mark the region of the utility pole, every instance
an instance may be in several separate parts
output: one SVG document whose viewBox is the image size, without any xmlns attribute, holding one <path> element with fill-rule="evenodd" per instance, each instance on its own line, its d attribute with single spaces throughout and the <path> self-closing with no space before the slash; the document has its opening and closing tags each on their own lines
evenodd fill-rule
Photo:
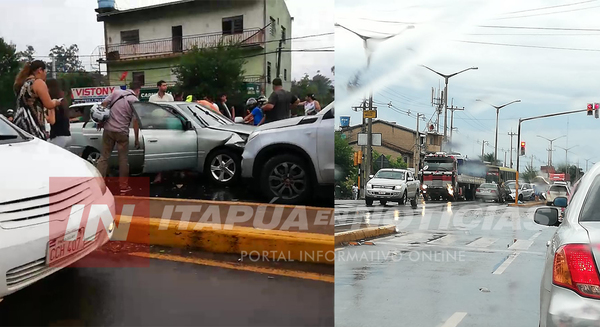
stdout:
<svg viewBox="0 0 600 327">
<path fill-rule="evenodd" d="M 416 137 L 415 150 L 414 161 L 415 175 L 418 175 L 419 169 L 420 168 L 421 142 L 419 126 L 419 119 L 425 115 L 421 114 L 417 114 L 416 123 Z"/>
<path fill-rule="evenodd" d="M 52 70 L 51 75 L 53 79 L 56 79 L 56 61 L 54 55 L 52 58 Z"/>
<path fill-rule="evenodd" d="M 365 169 L 361 169 L 359 168 L 360 183 L 359 188 L 360 193 L 359 196 L 364 196 L 364 191 L 366 183 L 366 177 L 368 177 L 369 176 L 365 173 Z M 366 109 L 366 99 L 363 99 L 361 106 L 352 107 L 354 111 L 358 111 L 360 109 L 364 112 Z M 364 117 L 364 113 L 363 115 L 361 131 L 362 133 L 366 133 L 366 120 Z M 365 152 L 365 145 L 361 146 L 361 153 L 364 154 Z M 358 135 L 357 137 L 357 143 L 358 141 Z"/>
<path fill-rule="evenodd" d="M 464 106 L 463 108 L 454 107 L 453 104 L 453 99 L 452 102 L 452 106 L 449 108 L 447 109 L 451 110 L 451 119 L 450 138 L 450 150 L 452 150 L 453 134 L 453 129 L 454 129 L 453 125 L 453 121 L 454 111 L 457 110 L 461 111 L 464 110 Z"/>
<path fill-rule="evenodd" d="M 588 170 L 588 162 L 593 158 L 588 158 L 590 159 L 584 159 L 586 162 L 586 173 Z"/>
<path fill-rule="evenodd" d="M 432 87 L 432 106 L 435 108 L 437 116 L 436 123 L 436 130 L 437 134 L 439 134 L 440 120 L 440 116 L 442 113 L 443 104 L 444 92 L 442 91 L 440 92 L 440 96 L 438 97 L 434 97 L 434 90 Z"/>
<path fill-rule="evenodd" d="M 569 148 L 565 148 L 558 146 L 557 147 L 562 149 L 565 150 L 565 159 L 567 170 L 569 166 L 568 157 L 568 151 L 569 151 L 573 148 L 577 146 L 576 144 L 575 146 L 573 146 Z"/>
<path fill-rule="evenodd" d="M 509 135 L 511 139 L 510 144 L 511 149 L 510 152 L 510 167 L 512 170 L 513 166 L 513 155 L 512 157 L 513 151 L 513 136 L 516 136 L 517 134 L 518 133 L 513 133 L 511 128 L 511 132 L 507 134 Z"/>
<path fill-rule="evenodd" d="M 481 153 L 482 160 L 483 162 L 484 156 L 484 149 L 486 144 L 490 144 L 489 143 L 488 141 L 482 141 L 482 155 Z"/>
<path fill-rule="evenodd" d="M 566 136 L 567 135 L 563 135 L 559 137 L 553 139 L 549 139 L 539 135 L 537 135 L 538 137 L 543 138 L 549 141 L 550 145 L 549 149 L 548 150 L 548 166 L 552 167 L 553 166 L 552 159 L 553 146 L 552 145 L 554 141 L 558 139 Z"/>
<path fill-rule="evenodd" d="M 283 31 L 282 33 L 280 41 L 279 39 L 278 54 L 277 73 L 277 77 L 280 78 L 281 78 L 280 72 L 281 64 L 282 49 L 283 45 L 284 39 Z"/>
<path fill-rule="evenodd" d="M 504 165 L 502 166 L 507 167 L 506 164 L 507 157 L 507 153 L 508 152 L 504 151 L 505 154 L 504 159 Z"/>
</svg>

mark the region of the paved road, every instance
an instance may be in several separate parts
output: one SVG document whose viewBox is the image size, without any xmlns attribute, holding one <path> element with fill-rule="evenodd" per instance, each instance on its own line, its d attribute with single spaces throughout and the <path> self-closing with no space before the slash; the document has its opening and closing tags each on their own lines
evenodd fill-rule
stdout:
<svg viewBox="0 0 600 327">
<path fill-rule="evenodd" d="M 185 263 L 152 259 L 149 263 L 143 259 L 121 254 L 95 253 L 87 259 L 88 268 L 66 268 L 56 274 L 6 298 L 0 305 L 0 325 L 5 326 L 317 326 L 333 326 L 333 300 L 334 284 L 325 282 L 278 276 L 271 277 L 258 273 Z M 90 268 L 89 264 L 96 267 L 109 265 L 113 268 Z M 130 268 L 114 268 L 118 265 L 128 265 Z M 131 268 L 137 263 L 145 267 Z"/>
<path fill-rule="evenodd" d="M 377 239 L 374 246 L 367 245 L 338 248 L 336 252 L 335 309 L 336 326 L 364 327 L 369 326 L 442 326 L 446 327 L 487 326 L 534 326 L 539 320 L 539 287 L 547 241 L 551 238 L 556 228 L 539 226 L 532 222 L 532 209 L 512 208 L 490 204 L 479 205 L 465 203 L 458 206 L 448 204 L 445 212 L 427 207 L 421 210 L 422 214 L 401 216 L 395 222 L 401 234 Z"/>
</svg>

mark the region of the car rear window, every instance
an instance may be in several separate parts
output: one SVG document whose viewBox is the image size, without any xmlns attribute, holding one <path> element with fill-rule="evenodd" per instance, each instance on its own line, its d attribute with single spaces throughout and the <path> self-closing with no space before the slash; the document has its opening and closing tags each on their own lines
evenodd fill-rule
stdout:
<svg viewBox="0 0 600 327">
<path fill-rule="evenodd" d="M 480 188 L 484 188 L 495 189 L 496 187 L 496 185 L 492 184 L 482 184 L 480 187 Z"/>
<path fill-rule="evenodd" d="M 600 176 L 597 176 L 594 180 L 589 190 L 585 196 L 584 204 L 583 205 L 579 219 L 581 221 L 600 221 Z"/>
<path fill-rule="evenodd" d="M 563 192 L 567 193 L 567 190 L 565 186 L 559 185 L 554 185 L 550 187 L 550 192 Z"/>
</svg>

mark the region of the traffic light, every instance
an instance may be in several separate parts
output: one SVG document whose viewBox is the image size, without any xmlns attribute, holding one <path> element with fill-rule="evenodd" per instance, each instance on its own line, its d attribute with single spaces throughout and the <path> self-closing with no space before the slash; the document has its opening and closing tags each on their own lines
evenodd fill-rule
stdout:
<svg viewBox="0 0 600 327">
<path fill-rule="evenodd" d="M 594 103 L 594 110 L 595 118 L 598 119 L 599 117 L 599 112 L 600 104 L 598 103 Z"/>
<path fill-rule="evenodd" d="M 359 150 L 358 153 L 358 163 L 361 164 L 362 164 L 363 156 L 363 154 L 361 150 Z"/>
<path fill-rule="evenodd" d="M 590 103 L 588 103 L 587 106 L 587 115 L 593 115 L 593 105 Z"/>
<path fill-rule="evenodd" d="M 354 152 L 353 160 L 354 166 L 357 166 L 358 164 L 358 152 Z"/>
<path fill-rule="evenodd" d="M 520 151 L 522 157 L 523 156 L 525 155 L 525 144 L 526 144 L 525 142 L 521 142 L 520 146 L 521 152 Z"/>
</svg>

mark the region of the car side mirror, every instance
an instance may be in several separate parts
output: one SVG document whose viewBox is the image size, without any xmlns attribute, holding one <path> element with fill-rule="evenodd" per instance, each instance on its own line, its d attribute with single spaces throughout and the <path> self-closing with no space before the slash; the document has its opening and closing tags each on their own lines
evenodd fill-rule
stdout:
<svg viewBox="0 0 600 327">
<path fill-rule="evenodd" d="M 534 216 L 534 220 L 537 224 L 547 226 L 557 226 L 558 224 L 559 213 L 557 208 L 553 207 L 541 207 L 543 208 L 538 208 L 535 212 Z"/>
<path fill-rule="evenodd" d="M 415 180 L 411 177 L 409 177 L 408 176 L 407 181 L 413 181 Z"/>
<path fill-rule="evenodd" d="M 184 130 L 192 130 L 193 128 L 192 122 L 190 121 L 185 121 L 184 124 Z"/>
<path fill-rule="evenodd" d="M 375 175 L 369 175 L 369 177 L 371 180 L 374 176 Z"/>
<path fill-rule="evenodd" d="M 245 120 L 241 117 L 235 117 L 234 122 L 237 123 L 243 123 L 244 121 Z"/>
<path fill-rule="evenodd" d="M 568 201 L 566 197 L 559 197 L 555 198 L 553 203 L 554 205 L 554 206 L 563 208 L 567 207 L 568 203 Z"/>
</svg>

